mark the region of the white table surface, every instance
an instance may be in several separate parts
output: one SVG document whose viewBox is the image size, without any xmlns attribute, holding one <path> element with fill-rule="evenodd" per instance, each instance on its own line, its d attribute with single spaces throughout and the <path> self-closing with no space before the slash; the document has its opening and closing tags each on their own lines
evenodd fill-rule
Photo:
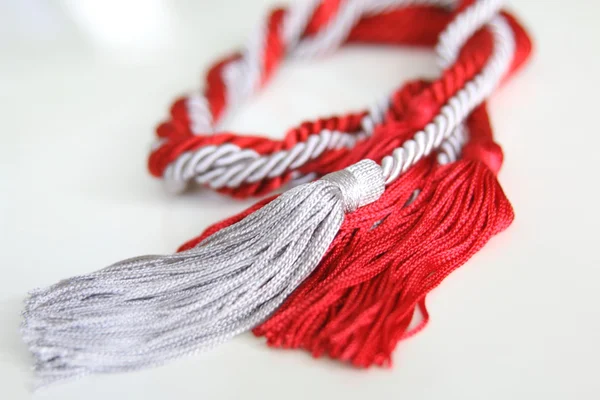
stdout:
<svg viewBox="0 0 600 400">
<path fill-rule="evenodd" d="M 515 0 L 512 10 L 526 23 L 537 44 L 532 63 L 494 97 L 490 112 L 506 157 L 500 180 L 516 211 L 515 223 L 430 295 L 431 326 L 416 337 L 398 345 L 393 370 L 355 370 L 328 360 L 313 360 L 305 352 L 271 350 L 247 333 L 212 351 L 137 373 L 90 377 L 36 393 L 44 399 L 309 399 L 332 398 L 357 399 L 600 399 L 600 290 L 598 156 L 600 149 L 598 120 L 600 55 L 598 51 L 600 3 L 593 0 Z M 75 274 L 89 272 L 120 259 L 140 254 L 170 252 L 208 225 L 249 205 L 203 191 L 172 197 L 146 172 L 146 157 L 155 124 L 164 116 L 173 97 L 199 86 L 203 69 L 216 57 L 239 46 L 272 1 L 238 0 L 168 2 L 160 0 L 80 1 L 9 0 L 0 1 L 0 194 L 0 399 L 30 399 L 31 361 L 17 330 L 25 292 Z M 361 108 L 407 79 L 435 74 L 434 57 L 429 51 L 354 47 L 314 63 L 292 63 L 283 68 L 271 85 L 229 123 L 230 128 L 246 132 L 270 132 L 275 137 L 290 125 L 321 115 Z"/>
</svg>

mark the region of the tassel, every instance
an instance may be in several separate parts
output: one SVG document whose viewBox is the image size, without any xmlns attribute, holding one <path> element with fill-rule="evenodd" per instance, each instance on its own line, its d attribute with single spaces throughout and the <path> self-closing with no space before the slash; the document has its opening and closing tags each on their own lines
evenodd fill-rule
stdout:
<svg viewBox="0 0 600 400">
<path fill-rule="evenodd" d="M 198 133 L 210 133 L 223 111 L 224 82 L 251 72 L 250 80 L 241 79 L 241 92 L 226 91 L 243 99 L 269 74 L 286 52 L 283 40 L 293 44 L 302 36 L 306 19 L 297 31 L 278 37 L 285 19 L 281 11 L 271 14 L 269 47 L 278 50 L 265 60 L 265 76 L 245 61 L 260 61 L 253 46 L 227 70 L 224 80 L 208 87 L 218 88 L 219 96 L 191 97 L 185 103 L 185 130 L 176 130 L 182 121 L 161 130 L 153 154 L 161 172 L 179 189 L 190 179 L 229 191 L 247 179 L 244 195 L 266 192 L 291 179 L 311 177 L 310 160 L 326 163 L 317 172 L 321 175 L 338 162 L 349 166 L 309 184 L 301 185 L 216 226 L 199 240 L 188 242 L 179 254 L 163 256 L 149 255 L 123 261 L 93 273 L 71 278 L 31 293 L 26 302 L 22 327 L 23 338 L 32 352 L 40 385 L 87 374 L 136 370 L 215 345 L 251 328 L 274 346 L 306 348 L 316 356 L 326 354 L 362 366 L 387 364 L 396 342 L 422 328 L 427 320 L 425 294 L 512 220 L 512 210 L 488 165 L 499 165 L 497 151 L 490 138 L 474 138 L 464 153 L 481 161 L 466 160 L 440 167 L 429 153 L 453 146 L 453 135 L 473 109 L 488 97 L 507 71 L 514 48 L 514 36 L 504 17 L 494 17 L 501 3 L 497 0 L 480 0 L 452 25 L 440 42 L 446 73 L 426 92 L 411 100 L 412 107 L 392 107 L 383 113 L 407 114 L 383 129 L 381 111 L 349 115 L 340 126 L 358 125 L 346 132 L 331 132 L 325 128 L 290 136 L 291 145 L 281 149 L 275 143 L 266 156 L 260 146 L 251 151 L 229 143 L 197 149 Z M 475 57 L 486 64 L 463 70 L 459 50 L 487 21 L 494 40 L 494 50 L 488 59 L 487 49 Z M 318 54 L 329 49 L 329 40 L 308 41 L 294 51 Z M 415 330 L 408 327 L 417 307 L 425 319 Z M 402 138 L 418 126 L 422 128 L 410 141 Z M 354 155 L 338 158 L 359 142 Z M 215 170 L 205 171 L 203 166 L 214 163 Z M 349 31 L 341 31 L 338 46 Z M 455 61 L 455 71 L 446 70 Z M 370 158 L 381 159 L 381 167 Z"/>
<path fill-rule="evenodd" d="M 326 279 L 331 273 L 335 274 L 335 264 L 330 260 L 337 260 L 340 250 L 348 249 L 348 253 L 354 251 L 352 241 L 357 239 L 356 231 L 364 232 L 366 236 L 373 229 L 373 225 L 390 214 L 396 208 L 398 203 L 405 204 L 415 199 L 415 188 L 426 188 L 436 158 L 432 156 L 418 163 L 408 170 L 405 174 L 400 176 L 397 183 L 387 189 L 394 191 L 393 195 L 384 195 L 377 202 L 365 207 L 359 212 L 348 214 L 342 227 L 320 267 L 307 279 L 312 280 Z M 240 220 L 257 209 L 263 206 L 266 200 L 235 216 L 209 227 L 202 235 L 184 244 L 179 251 L 183 251 L 196 245 L 214 232 L 224 228 Z M 462 143 L 461 130 L 459 128 L 447 143 L 446 151 L 438 155 L 438 159 L 444 158 L 450 161 L 456 160 L 456 151 Z M 298 290 L 291 295 L 290 299 L 303 296 L 302 291 Z M 278 344 L 287 347 L 293 347 L 282 343 Z M 416 206 L 412 208 L 419 211 L 420 207 Z M 447 148 L 453 143 L 455 148 Z M 401 232 L 392 232 L 393 235 L 397 235 Z M 260 328 L 254 332 L 260 334 Z M 326 263 L 329 267 L 323 267 Z M 362 211 L 368 208 L 367 212 Z"/>
<path fill-rule="evenodd" d="M 315 182 L 299 186 L 285 193 L 240 221 L 208 237 L 192 249 L 169 256 L 144 256 L 123 261 L 94 273 L 64 280 L 48 288 L 34 291 L 27 300 L 22 330 L 24 338 L 36 360 L 36 369 L 41 385 L 57 380 L 91 373 L 125 371 L 160 364 L 167 360 L 217 344 L 239 333 L 249 330 L 271 315 L 284 300 L 317 266 L 337 234 L 345 214 L 377 200 L 385 190 L 382 169 L 372 160 L 364 160 L 346 169 L 330 174 Z"/>
<path fill-rule="evenodd" d="M 378 202 L 362 209 L 347 219 L 338 236 L 338 240 L 318 268 L 267 322 L 253 330 L 256 335 L 266 337 L 270 346 L 287 348 L 304 348 L 317 357 L 325 354 L 360 367 L 391 364 L 391 355 L 398 341 L 410 336 L 426 324 L 428 315 L 425 305 L 425 296 L 456 268 L 463 264 L 493 236 L 509 226 L 514 217 L 512 208 L 495 177 L 502 156 L 500 148 L 491 141 L 491 131 L 484 107 L 480 107 L 470 118 L 471 141 L 465 149 L 465 160 L 447 165 L 434 167 L 424 180 L 417 197 L 406 206 L 406 189 L 400 181 L 390 186 Z M 422 310 L 423 322 L 411 330 L 410 323 L 418 307 Z M 384 202 L 393 206 L 380 209 Z"/>
</svg>

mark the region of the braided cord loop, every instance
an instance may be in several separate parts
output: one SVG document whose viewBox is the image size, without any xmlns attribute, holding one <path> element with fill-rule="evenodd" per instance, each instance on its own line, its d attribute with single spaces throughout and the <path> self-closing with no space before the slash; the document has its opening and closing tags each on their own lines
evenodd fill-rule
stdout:
<svg viewBox="0 0 600 400">
<path fill-rule="evenodd" d="M 304 123 L 297 128 L 290 129 L 281 141 L 255 136 L 242 136 L 219 131 L 219 122 L 224 114 L 230 112 L 267 82 L 284 58 L 309 58 L 329 53 L 345 43 L 389 43 L 433 46 L 436 36 L 452 21 L 454 0 L 364 0 L 360 1 L 317 1 L 299 2 L 287 9 L 275 9 L 250 39 L 244 51 L 225 58 L 208 70 L 204 94 L 196 93 L 176 101 L 171 110 L 171 119 L 157 127 L 158 140 L 149 158 L 149 167 L 152 174 L 163 178 L 167 188 L 176 192 L 185 189 L 191 180 L 237 197 L 265 194 L 291 181 L 307 180 L 332 171 L 325 166 L 331 165 L 330 154 L 345 155 L 359 143 L 370 138 L 375 129 L 398 121 L 402 114 L 403 104 L 397 101 L 403 88 L 364 111 Z M 482 64 L 486 54 L 475 56 L 469 51 L 460 61 L 471 65 L 470 58 L 476 58 Z M 382 22 L 395 28 L 391 31 L 376 28 Z"/>
</svg>

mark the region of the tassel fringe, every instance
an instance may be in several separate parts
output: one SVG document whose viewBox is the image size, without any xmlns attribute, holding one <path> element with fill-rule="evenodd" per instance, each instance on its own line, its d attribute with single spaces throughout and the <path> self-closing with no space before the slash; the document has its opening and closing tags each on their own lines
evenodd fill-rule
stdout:
<svg viewBox="0 0 600 400">
<path fill-rule="evenodd" d="M 378 199 L 385 189 L 381 168 L 373 161 L 365 160 L 346 169 L 326 176 L 321 180 L 292 189 L 238 222 L 208 237 L 195 247 L 173 255 L 138 257 L 120 262 L 94 273 L 64 280 L 48 288 L 34 291 L 27 301 L 22 329 L 24 339 L 36 360 L 36 368 L 40 386 L 61 379 L 92 373 L 127 371 L 153 365 L 215 345 L 260 323 L 274 312 L 291 292 L 315 269 L 336 236 L 344 218 L 344 214 Z"/>
</svg>

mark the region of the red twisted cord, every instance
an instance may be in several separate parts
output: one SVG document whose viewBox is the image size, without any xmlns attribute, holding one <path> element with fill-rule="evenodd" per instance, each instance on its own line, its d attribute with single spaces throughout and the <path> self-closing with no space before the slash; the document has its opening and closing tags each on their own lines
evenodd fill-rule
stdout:
<svg viewBox="0 0 600 400">
<path fill-rule="evenodd" d="M 282 140 L 275 140 L 264 137 L 252 136 L 241 136 L 229 133 L 218 133 L 211 136 L 194 136 L 191 130 L 184 99 L 178 99 L 172 107 L 170 120 L 161 124 L 157 129 L 157 136 L 165 141 L 151 153 L 149 160 L 149 170 L 155 176 L 160 177 L 168 165 L 179 157 L 184 152 L 196 150 L 202 147 L 227 143 L 234 144 L 242 148 L 250 148 L 261 154 L 271 154 L 280 150 L 288 150 L 298 143 L 306 141 L 308 136 L 320 132 L 323 128 L 322 124 L 325 120 L 327 129 L 349 132 L 359 132 L 360 122 L 366 111 L 330 118 L 312 123 L 305 123 L 295 129 L 290 129 Z M 354 27 L 349 36 L 348 42 L 402 44 L 429 46 L 433 45 L 438 35 L 452 19 L 453 14 L 433 7 L 424 7 L 420 6 L 396 10 L 363 19 Z M 279 29 L 283 15 L 283 10 L 276 10 L 270 16 L 268 25 L 269 31 L 264 60 L 265 66 L 262 82 L 266 82 L 281 61 L 284 54 Z M 218 119 L 223 111 L 225 103 L 225 87 L 221 78 L 224 66 L 240 56 L 234 55 L 214 65 L 207 75 L 206 95 L 213 115 Z M 278 188 L 289 180 L 289 174 L 252 184 L 246 184 L 234 189 L 220 189 L 221 192 L 228 193 L 237 197 L 244 197 L 263 194 Z M 310 36 L 324 26 L 337 8 L 334 2 L 323 2 L 314 14 L 304 35 Z M 311 166 L 317 173 L 332 172 L 327 167 L 318 165 L 319 160 L 326 159 L 326 166 L 331 164 L 330 153 L 338 154 L 335 150 L 328 150 L 316 159 Z M 393 103 L 389 115 L 389 121 L 402 111 L 396 108 L 403 106 Z M 486 55 L 480 55 L 477 59 L 487 59 Z M 415 23 L 426 22 L 415 28 Z"/>
<path fill-rule="evenodd" d="M 369 151 L 370 157 L 376 154 L 387 154 L 406 139 L 407 130 L 421 128 L 442 105 L 481 70 L 492 50 L 491 35 L 484 29 L 473 36 L 463 48 L 455 64 L 418 96 L 413 96 L 412 105 L 407 105 L 406 89 L 397 90 L 392 97 L 392 103 L 382 124 L 377 126 L 373 136 L 378 139 L 364 142 L 352 149 L 334 149 L 325 151 L 318 157 L 300 168 L 300 173 L 314 173 L 321 175 L 346 167 L 351 163 L 367 156 L 365 150 L 371 148 L 371 143 L 378 143 L 380 151 Z M 157 135 L 167 140 L 150 155 L 149 164 L 151 174 L 161 176 L 167 166 L 183 153 L 207 146 L 229 143 L 244 148 L 249 148 L 263 155 L 290 149 L 300 142 L 305 142 L 310 135 L 316 134 L 325 129 L 357 133 L 360 129 L 360 122 L 366 111 L 304 123 L 288 131 L 283 139 L 277 140 L 259 136 L 242 136 L 231 133 L 218 133 L 211 136 L 195 136 L 191 133 L 189 117 L 183 100 L 178 100 L 171 109 L 172 119 L 158 127 Z M 411 7 L 363 19 L 352 31 L 348 41 L 383 42 L 421 44 L 430 44 L 451 19 L 452 15 L 436 8 L 426 7 Z M 239 198 L 268 194 L 291 180 L 291 171 L 286 171 L 280 176 L 264 179 L 254 183 L 245 183 L 235 188 L 220 188 L 220 192 Z M 264 59 L 267 66 L 265 80 L 275 69 L 284 53 L 280 38 L 273 32 L 278 32 L 284 12 L 280 9 L 273 12 L 269 20 L 269 30 L 267 51 Z M 219 116 L 225 104 L 224 87 L 221 77 L 223 66 L 238 56 L 233 56 L 217 64 L 208 73 L 207 95 L 213 114 Z M 517 40 L 527 36 L 519 24 L 509 15 L 504 13 L 516 34 Z M 408 29 L 407 19 L 432 18 L 433 22 L 419 24 L 423 29 Z M 515 58 L 515 66 L 523 62 L 523 57 L 519 55 Z M 376 29 L 376 24 L 384 22 L 383 26 L 392 29 Z M 404 118 L 407 109 L 416 116 Z M 427 108 L 423 105 L 430 104 L 434 107 Z M 413 121 L 408 126 L 406 120 Z M 527 54 L 525 50 L 518 53 Z M 379 160 L 381 156 L 373 158 Z"/>
</svg>

